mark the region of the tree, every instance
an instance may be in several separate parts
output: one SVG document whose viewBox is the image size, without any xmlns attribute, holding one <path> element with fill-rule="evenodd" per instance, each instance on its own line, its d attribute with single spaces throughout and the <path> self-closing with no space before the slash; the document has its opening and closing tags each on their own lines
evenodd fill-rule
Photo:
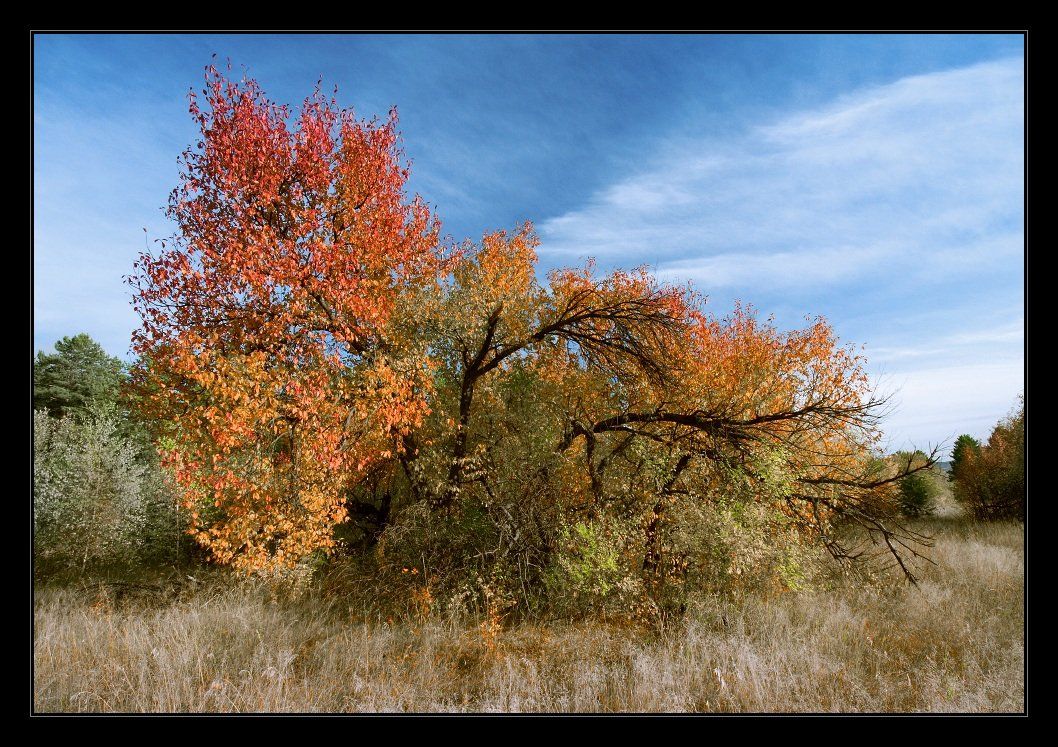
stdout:
<svg viewBox="0 0 1058 747">
<path fill-rule="evenodd" d="M 941 477 L 932 465 L 930 468 L 909 473 L 899 481 L 899 502 L 901 511 L 906 517 L 915 518 L 931 514 L 935 509 L 940 490 L 936 482 Z M 921 466 L 929 461 L 929 457 L 920 450 L 914 451 L 899 451 L 889 458 L 890 463 L 898 468 L 900 465 Z"/>
<path fill-rule="evenodd" d="M 426 356 L 388 336 L 388 322 L 396 307 L 434 280 L 442 262 L 437 240 L 439 227 L 420 198 L 407 201 L 403 189 L 408 175 L 398 145 L 395 110 L 387 121 L 359 121 L 317 91 L 306 100 L 293 124 L 289 109 L 267 100 L 254 81 L 229 82 L 210 66 L 201 95 L 191 94 L 190 111 L 201 132 L 195 148 L 184 152 L 180 186 L 171 194 L 168 211 L 179 233 L 156 254 L 142 253 L 130 281 L 142 325 L 132 339 L 141 363 L 132 371 L 143 411 L 169 428 L 162 441 L 166 460 L 184 492 L 196 536 L 216 559 L 246 569 L 291 565 L 312 552 L 333 548 L 333 526 L 346 518 L 344 495 L 351 481 L 394 452 L 399 438 L 422 419 L 429 380 Z"/>
<path fill-rule="evenodd" d="M 952 453 L 951 462 L 951 469 L 948 478 L 954 482 L 963 469 L 963 465 L 975 455 L 979 454 L 981 445 L 978 440 L 967 434 L 963 434 L 958 437 L 955 442 Z"/>
<path fill-rule="evenodd" d="M 953 463 L 954 491 L 955 498 L 965 505 L 976 518 L 986 520 L 1009 519 L 1024 519 L 1026 506 L 1025 457 L 1025 413 L 1023 394 L 1015 411 L 995 426 L 986 444 L 967 448 L 959 455 L 959 467 L 956 472 Z"/>
<path fill-rule="evenodd" d="M 82 333 L 71 337 L 64 337 L 55 343 L 55 353 L 38 352 L 33 369 L 34 386 L 33 403 L 34 409 L 44 409 L 54 416 L 62 416 L 86 411 L 92 405 L 114 404 L 118 400 L 120 386 L 124 378 L 124 365 L 120 359 L 108 355 L 102 347 L 87 334 Z"/>
<path fill-rule="evenodd" d="M 549 578 L 580 577 L 545 570 L 585 566 L 556 560 L 561 553 L 590 550 L 613 577 L 605 589 L 661 589 L 709 560 L 681 537 L 704 506 L 738 517 L 761 514 L 756 526 L 774 538 L 813 537 L 844 561 L 861 555 L 862 549 L 836 537 L 836 523 L 852 524 L 889 551 L 912 579 L 905 558 L 923 538 L 899 525 L 898 481 L 933 462 L 879 468 L 876 453 L 884 401 L 871 395 L 862 361 L 821 318 L 801 330 L 782 332 L 744 306 L 722 320 L 704 313 L 704 299 L 690 288 L 661 283 L 645 269 L 599 274 L 591 263 L 537 277 L 536 237 L 531 225 L 492 233 L 447 255 L 438 244 L 439 226 L 419 198 L 407 199 L 394 113 L 386 122 L 361 122 L 316 91 L 297 115 L 267 100 L 253 80 L 231 83 L 208 67 L 206 88 L 190 107 L 202 133 L 168 205 L 179 232 L 155 254 L 142 254 L 131 282 L 142 325 L 133 338 L 140 361 L 133 372 L 141 410 L 165 426 L 159 433 L 167 464 L 183 489 L 196 537 L 217 560 L 249 571 L 293 566 L 315 552 L 332 553 L 343 533 L 352 546 L 378 545 L 378 558 L 428 567 L 430 576 L 476 587 L 490 606 L 504 594 L 530 603 Z"/>
<path fill-rule="evenodd" d="M 918 517 L 928 515 L 935 509 L 936 487 L 924 473 L 914 473 L 903 478 L 900 483 L 901 508 L 904 514 L 910 517 Z"/>
<path fill-rule="evenodd" d="M 740 483 L 747 501 L 768 506 L 776 533 L 794 529 L 821 540 L 836 557 L 850 559 L 864 552 L 835 538 L 834 523 L 852 523 L 893 554 L 909 576 L 914 577 L 901 554 L 915 554 L 915 543 L 927 539 L 900 525 L 899 480 L 934 464 L 933 456 L 879 468 L 873 453 L 883 401 L 870 397 L 861 358 L 839 344 L 829 325 L 820 318 L 806 329 L 782 333 L 741 306 L 726 320 L 705 315 L 700 297 L 688 289 L 659 284 L 646 270 L 597 276 L 591 264 L 581 269 L 552 271 L 545 287 L 534 274 L 536 237 L 528 225 L 513 234 L 486 234 L 479 246 L 467 245 L 454 263 L 451 281 L 439 287 L 434 317 L 419 317 L 419 330 L 438 363 L 437 384 L 429 396 L 431 414 L 407 439 L 397 458 L 401 471 L 380 472 L 374 500 L 390 514 L 405 485 L 412 505 L 424 501 L 449 523 L 474 522 L 476 537 L 460 530 L 453 549 L 439 565 L 451 569 L 463 558 L 488 558 L 493 570 L 505 562 L 526 589 L 536 580 L 525 569 L 544 565 L 561 537 L 609 536 L 632 559 L 640 580 L 688 572 L 690 560 L 666 546 L 666 536 L 681 532 L 691 507 L 720 502 Z M 426 525 L 391 531 L 387 554 L 418 532 L 425 538 L 408 551 L 407 562 L 437 551 L 438 534 Z M 480 576 L 490 571 L 482 567 L 464 569 L 461 576 Z M 615 525 L 624 525 L 625 537 L 613 539 Z"/>
</svg>

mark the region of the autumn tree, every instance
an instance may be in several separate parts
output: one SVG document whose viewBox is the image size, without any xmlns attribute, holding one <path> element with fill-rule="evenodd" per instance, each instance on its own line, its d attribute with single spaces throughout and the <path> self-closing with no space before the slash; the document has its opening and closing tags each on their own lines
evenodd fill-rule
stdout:
<svg viewBox="0 0 1058 747">
<path fill-rule="evenodd" d="M 969 460 L 971 454 L 979 453 L 981 445 L 979 441 L 968 434 L 962 434 L 956 440 L 952 452 L 949 478 L 954 482 L 962 471 L 963 467 Z"/>
<path fill-rule="evenodd" d="M 511 596 L 531 605 L 535 590 L 560 576 L 583 586 L 587 595 L 638 588 L 649 596 L 715 564 L 733 562 L 686 538 L 706 511 L 740 493 L 745 501 L 736 511 L 760 513 L 759 531 L 775 538 L 794 532 L 823 544 L 837 557 L 849 561 L 867 550 L 834 530 L 841 523 L 859 528 L 867 545 L 880 545 L 912 579 L 914 570 L 905 562 L 928 539 L 901 526 L 900 480 L 932 465 L 934 457 L 883 464 L 876 455 L 883 401 L 872 397 L 860 357 L 839 344 L 830 326 L 821 318 L 802 331 L 781 332 L 742 306 L 724 320 L 705 314 L 704 300 L 690 289 L 662 284 L 644 270 L 599 275 L 593 266 L 552 271 L 544 284 L 535 275 L 537 239 L 528 224 L 515 233 L 488 233 L 478 245 L 465 245 L 419 326 L 438 365 L 428 418 L 406 440 L 375 496 L 363 495 L 361 514 L 377 519 L 383 507 L 397 522 L 381 532 L 386 557 L 401 567 L 431 561 L 440 578 L 485 579 L 514 586 Z"/>
<path fill-rule="evenodd" d="M 976 518 L 985 520 L 1008 519 L 1024 519 L 1026 510 L 1025 411 L 1023 395 L 1014 412 L 996 424 L 986 443 L 967 446 L 958 454 L 958 461 L 953 460 L 954 495 Z"/>
<path fill-rule="evenodd" d="M 217 560 L 248 569 L 292 565 L 308 554 L 333 548 L 333 526 L 346 518 L 345 493 L 350 483 L 393 452 L 400 437 L 422 420 L 431 379 L 423 352 L 389 337 L 387 325 L 396 307 L 434 280 L 442 261 L 438 245 L 439 226 L 421 199 L 405 197 L 407 173 L 399 147 L 394 111 L 386 121 L 361 121 L 316 90 L 296 114 L 268 100 L 253 80 L 229 81 L 210 66 L 203 91 L 190 96 L 190 111 L 200 131 L 198 143 L 183 154 L 180 186 L 172 193 L 167 211 L 179 232 L 156 253 L 142 253 L 130 281 L 142 323 L 132 342 L 142 362 L 133 373 L 145 409 L 169 428 L 161 445 L 182 489 L 196 535 Z"/>
</svg>

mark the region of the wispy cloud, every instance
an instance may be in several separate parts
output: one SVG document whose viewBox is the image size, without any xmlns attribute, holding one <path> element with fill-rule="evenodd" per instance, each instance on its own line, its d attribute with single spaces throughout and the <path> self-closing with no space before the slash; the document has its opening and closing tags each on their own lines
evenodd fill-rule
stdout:
<svg viewBox="0 0 1058 747">
<path fill-rule="evenodd" d="M 724 253 L 698 258 L 665 262 L 655 273 L 660 279 L 671 280 L 689 279 L 709 288 L 791 289 L 807 285 L 832 284 L 858 276 L 892 256 L 892 250 L 882 245 L 860 245 L 763 253 Z"/>
<path fill-rule="evenodd" d="M 883 363 L 899 366 L 910 361 L 916 362 L 925 358 L 955 360 L 962 356 L 979 357 L 982 349 L 986 347 L 994 351 L 998 348 L 1007 348 L 1019 359 L 1024 338 L 1024 319 L 1020 314 L 1016 320 L 969 331 L 933 338 L 926 346 L 890 345 L 874 346 L 871 350 L 871 359 L 876 363 Z"/>
<path fill-rule="evenodd" d="M 545 221 L 540 227 L 546 255 L 623 260 L 646 254 L 663 261 L 692 256 L 761 257 L 793 251 L 828 264 L 831 254 L 862 246 L 876 252 L 880 244 L 889 256 L 955 246 L 983 233 L 1020 226 L 1022 163 L 1021 61 L 1005 60 L 953 71 L 913 77 L 849 97 L 821 111 L 794 115 L 727 141 L 709 137 L 660 145 L 652 161 L 641 171 L 597 193 L 587 205 Z"/>
</svg>

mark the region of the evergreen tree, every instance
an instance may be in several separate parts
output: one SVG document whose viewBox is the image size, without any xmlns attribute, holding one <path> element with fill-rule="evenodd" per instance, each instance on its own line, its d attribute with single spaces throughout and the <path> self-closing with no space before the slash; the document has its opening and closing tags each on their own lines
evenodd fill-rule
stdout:
<svg viewBox="0 0 1058 747">
<path fill-rule="evenodd" d="M 124 376 L 124 365 L 120 359 L 108 355 L 102 347 L 87 334 L 82 333 L 71 337 L 65 337 L 55 343 L 55 353 L 39 352 L 34 363 L 33 378 L 34 382 L 33 409 L 46 409 L 51 415 L 59 417 L 86 411 L 93 404 L 112 404 L 117 402 L 120 385 Z"/>
</svg>

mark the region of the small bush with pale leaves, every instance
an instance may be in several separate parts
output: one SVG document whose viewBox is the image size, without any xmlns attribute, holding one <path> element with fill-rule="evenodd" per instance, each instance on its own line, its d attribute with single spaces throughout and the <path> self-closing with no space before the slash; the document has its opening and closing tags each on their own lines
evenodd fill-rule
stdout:
<svg viewBox="0 0 1058 747">
<path fill-rule="evenodd" d="M 112 410 L 100 408 L 85 414 L 54 419 L 41 410 L 34 413 L 34 538 L 36 559 L 59 565 L 84 568 L 90 565 L 124 563 L 158 553 L 161 545 L 176 546 L 179 542 L 179 518 L 162 477 L 145 464 L 133 443 L 120 434 L 120 420 Z"/>
</svg>

